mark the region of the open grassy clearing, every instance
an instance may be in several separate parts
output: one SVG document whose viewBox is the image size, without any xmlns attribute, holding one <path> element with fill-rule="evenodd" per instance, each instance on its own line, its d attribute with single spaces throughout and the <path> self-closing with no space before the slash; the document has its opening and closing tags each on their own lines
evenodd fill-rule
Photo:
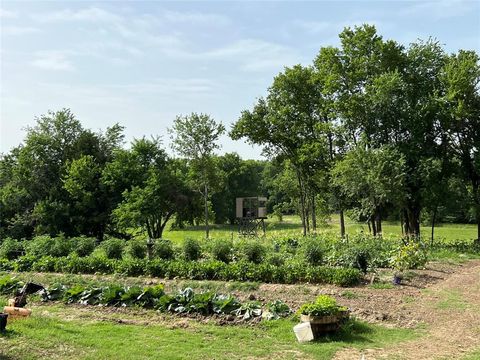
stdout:
<svg viewBox="0 0 480 360">
<path fill-rule="evenodd" d="M 435 241 L 468 240 L 472 240 L 476 238 L 476 224 L 462 224 L 446 223 L 444 224 L 438 224 L 435 228 Z M 270 217 L 266 222 L 267 229 L 266 234 L 267 238 L 282 236 L 297 236 L 301 235 L 301 219 L 297 216 L 284 216 L 283 221 L 279 222 L 276 218 Z M 203 239 L 205 235 L 203 226 L 195 227 L 189 227 L 179 230 L 171 229 L 168 224 L 164 233 L 164 237 L 175 242 L 183 241 L 186 238 Z M 237 226 L 227 225 L 213 225 L 210 231 L 210 238 L 238 238 L 237 230 Z M 333 213 L 326 225 L 318 225 L 318 232 L 328 232 L 339 233 L 340 228 L 338 215 Z M 368 224 L 355 222 L 346 217 L 346 230 L 347 234 L 352 235 L 358 232 L 363 232 L 368 233 Z M 383 221 L 383 234 L 401 236 L 400 222 Z M 431 233 L 431 226 L 421 226 L 421 234 L 423 238 L 430 239 Z"/>
</svg>

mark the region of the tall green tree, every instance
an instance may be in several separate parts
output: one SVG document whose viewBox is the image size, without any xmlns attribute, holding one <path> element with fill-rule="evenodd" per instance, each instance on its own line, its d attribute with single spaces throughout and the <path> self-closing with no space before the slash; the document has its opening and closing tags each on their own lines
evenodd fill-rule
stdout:
<svg viewBox="0 0 480 360">
<path fill-rule="evenodd" d="M 189 160 L 189 164 L 192 171 L 192 180 L 199 193 L 201 193 L 204 199 L 204 213 L 206 238 L 209 239 L 209 206 L 210 190 L 216 183 L 216 170 L 214 158 L 214 152 L 221 147 L 218 142 L 220 137 L 225 131 L 224 126 L 220 123 L 216 122 L 213 118 L 206 114 L 201 114 L 193 113 L 186 116 L 178 116 L 175 120 L 173 126 L 169 131 L 171 133 L 172 147 L 177 154 Z"/>
<path fill-rule="evenodd" d="M 358 214 L 369 220 L 374 236 L 382 234 L 381 214 L 389 203 L 401 207 L 405 201 L 405 189 L 406 169 L 404 157 L 396 149 L 386 146 L 375 149 L 371 149 L 360 143 L 356 148 L 352 150 L 340 161 L 336 165 L 332 172 L 334 182 L 341 190 L 346 198 L 350 199 L 352 203 L 357 203 Z"/>
<path fill-rule="evenodd" d="M 464 178 L 471 183 L 471 197 L 475 212 L 478 229 L 477 238 L 480 242 L 480 92 L 479 88 L 480 80 L 480 60 L 479 55 L 472 51 L 461 51 L 456 54 L 449 56 L 442 70 L 440 80 L 444 87 L 445 91 L 442 101 L 446 114 L 446 131 L 453 153 L 460 161 Z"/>
<path fill-rule="evenodd" d="M 121 157 L 115 160 L 110 167 L 110 174 L 105 173 L 105 177 L 111 183 L 115 181 L 117 176 L 125 179 L 122 175 L 128 176 L 131 171 L 135 173 L 127 187 L 122 194 L 122 200 L 112 212 L 114 218 L 120 228 L 125 230 L 138 228 L 147 233 L 150 239 L 156 239 L 161 238 L 166 225 L 171 218 L 189 203 L 188 192 L 185 185 L 177 175 L 175 171 L 174 162 L 169 159 L 158 138 L 147 139 L 143 138 L 133 142 L 128 154 L 122 153 Z M 130 158 L 129 162 L 124 160 Z"/>
<path fill-rule="evenodd" d="M 84 156 L 90 156 L 101 167 L 110 160 L 114 149 L 120 146 L 122 139 L 122 127 L 115 125 L 104 133 L 95 133 L 83 128 L 80 122 L 68 108 L 55 112 L 50 112 L 37 118 L 34 126 L 27 129 L 26 137 L 24 143 L 0 159 L 2 171 L 0 177 L 2 184 L 0 191 L 0 206 L 4 215 L 0 221 L 6 232 L 17 237 L 31 237 L 34 232 L 55 234 L 62 232 L 68 235 L 76 235 L 80 230 L 76 217 L 81 209 L 64 186 L 64 181 L 72 162 Z"/>
<path fill-rule="evenodd" d="M 328 141 L 328 129 L 320 116 L 318 103 L 322 100 L 313 77 L 313 68 L 297 65 L 277 75 L 268 91 L 267 99 L 260 99 L 251 111 L 243 111 L 241 117 L 235 124 L 230 134 L 233 139 L 245 138 L 251 143 L 264 146 L 264 153 L 272 157 L 279 156 L 288 159 L 294 168 L 300 191 L 300 213 L 302 220 L 304 236 L 307 232 L 308 200 L 314 191 L 314 174 L 319 171 L 325 171 L 329 164 Z"/>
<path fill-rule="evenodd" d="M 263 195 L 261 192 L 261 186 L 262 174 L 264 166 L 264 162 L 253 160 L 244 160 L 236 153 L 227 153 L 217 158 L 217 168 L 223 179 L 221 188 L 216 191 L 212 196 L 212 205 L 215 216 L 216 223 L 223 223 L 226 221 L 233 225 L 235 221 L 236 217 L 235 199 L 238 197 L 245 197 Z"/>
</svg>

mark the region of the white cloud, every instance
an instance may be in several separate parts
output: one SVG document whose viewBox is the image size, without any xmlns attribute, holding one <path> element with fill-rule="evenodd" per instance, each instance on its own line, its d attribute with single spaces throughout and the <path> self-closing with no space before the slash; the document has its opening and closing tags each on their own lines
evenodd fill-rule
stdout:
<svg viewBox="0 0 480 360">
<path fill-rule="evenodd" d="M 18 13 L 4 9 L 0 8 L 0 18 L 16 18 L 18 17 Z"/>
<path fill-rule="evenodd" d="M 3 26 L 1 30 L 3 35 L 22 35 L 35 33 L 40 32 L 40 29 L 34 27 L 26 26 L 25 27 L 19 26 Z"/>
<path fill-rule="evenodd" d="M 324 32 L 332 27 L 332 25 L 330 22 L 322 21 L 312 21 L 296 20 L 292 22 L 294 26 L 299 28 L 311 34 L 318 34 Z"/>
<path fill-rule="evenodd" d="M 128 92 L 128 93 L 140 96 L 149 95 L 158 95 L 177 98 L 179 96 L 195 95 L 195 96 L 211 94 L 216 86 L 216 83 L 209 79 L 201 78 L 190 78 L 186 79 L 180 78 L 158 78 L 148 82 L 136 83 L 125 85 L 121 85 L 113 86 L 112 88 Z"/>
<path fill-rule="evenodd" d="M 74 65 L 70 61 L 67 56 L 67 52 L 63 51 L 40 51 L 35 54 L 36 59 L 31 62 L 31 65 L 45 70 L 60 71 L 71 71 L 75 69 Z"/>
<path fill-rule="evenodd" d="M 234 42 L 206 51 L 194 51 L 186 50 L 186 47 L 178 47 L 165 49 L 165 54 L 173 58 L 185 60 L 212 61 L 218 61 L 234 63 L 238 63 L 241 69 L 247 71 L 256 71 L 281 68 L 285 65 L 290 65 L 302 61 L 296 50 L 292 48 L 271 42 L 255 39 L 241 39 Z"/>
<path fill-rule="evenodd" d="M 455 0 L 441 0 L 435 1 L 412 2 L 412 5 L 407 5 L 400 13 L 401 15 L 408 16 L 416 16 L 423 17 L 427 16 L 431 18 L 440 19 L 456 17 L 463 15 L 473 10 L 473 4 L 476 4 L 477 12 L 479 7 L 477 1 Z M 406 4 L 410 4 L 407 1 Z"/>
<path fill-rule="evenodd" d="M 182 12 L 165 10 L 163 16 L 167 21 L 175 23 L 186 23 L 195 24 L 224 26 L 231 23 L 230 19 L 226 16 L 217 14 L 204 13 L 194 12 Z"/>
<path fill-rule="evenodd" d="M 281 69 L 285 66 L 292 65 L 301 61 L 301 58 L 295 50 L 289 47 L 274 43 L 255 39 L 243 39 L 224 47 L 206 53 L 204 56 L 214 59 L 227 59 L 241 61 L 241 69 L 248 71 L 260 71 L 272 69 Z"/>
<path fill-rule="evenodd" d="M 32 15 L 32 18 L 37 21 L 44 23 L 65 22 L 70 22 L 74 21 L 87 22 L 114 23 L 121 21 L 121 17 L 113 13 L 97 7 L 91 7 L 83 9 L 77 10 L 65 9 L 48 13 L 45 13 Z"/>
</svg>

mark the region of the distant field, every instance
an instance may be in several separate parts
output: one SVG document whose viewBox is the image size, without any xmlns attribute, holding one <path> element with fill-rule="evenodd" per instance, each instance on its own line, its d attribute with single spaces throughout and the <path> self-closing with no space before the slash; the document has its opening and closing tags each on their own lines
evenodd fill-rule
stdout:
<svg viewBox="0 0 480 360">
<path fill-rule="evenodd" d="M 458 239 L 465 240 L 475 239 L 477 229 L 475 224 L 447 224 L 440 224 L 435 227 L 435 241 L 450 241 Z M 301 235 L 302 231 L 301 222 L 299 216 L 285 216 L 283 222 L 278 222 L 277 218 L 269 218 L 266 222 L 267 229 L 266 236 L 269 237 L 291 235 Z M 168 225 L 163 237 L 175 241 L 181 241 L 185 238 L 191 238 L 200 239 L 204 238 L 205 234 L 203 226 L 197 227 L 190 227 L 180 230 L 169 230 Z M 223 225 L 213 225 L 210 232 L 211 238 L 238 238 L 238 230 L 237 226 Z M 368 225 L 364 223 L 360 223 L 354 222 L 347 218 L 346 221 L 346 228 L 347 234 L 352 235 L 362 231 L 368 233 Z M 319 226 L 318 232 L 333 232 L 339 233 L 339 219 L 337 215 L 333 215 L 327 225 Z M 401 235 L 400 222 L 383 222 L 383 234 L 387 234 Z M 431 228 L 427 226 L 422 226 L 421 231 L 421 236 L 430 240 Z"/>
</svg>

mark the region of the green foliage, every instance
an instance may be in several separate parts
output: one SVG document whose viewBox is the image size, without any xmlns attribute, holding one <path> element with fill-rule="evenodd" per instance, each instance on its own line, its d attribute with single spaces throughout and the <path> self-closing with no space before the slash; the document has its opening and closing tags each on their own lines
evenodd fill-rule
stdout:
<svg viewBox="0 0 480 360">
<path fill-rule="evenodd" d="M 230 295 L 225 295 L 219 294 L 221 295 L 216 295 L 212 300 L 212 309 L 214 313 L 219 314 L 230 314 L 232 313 L 240 307 L 240 304 L 236 298 Z"/>
<path fill-rule="evenodd" d="M 163 284 L 141 288 L 137 286 L 125 287 L 116 284 L 100 287 L 76 285 L 69 287 L 62 284 L 54 284 L 42 292 L 42 301 L 54 301 L 61 300 L 68 304 L 78 303 L 84 305 L 121 306 L 137 306 L 145 308 L 154 308 L 160 311 L 167 311 L 179 314 L 186 313 L 198 313 L 206 316 L 216 314 L 233 314 L 245 320 L 262 315 L 261 303 L 255 302 L 247 302 L 242 304 L 234 297 L 230 295 L 215 294 L 210 292 L 196 293 L 190 288 L 186 288 L 173 295 L 165 293 Z M 276 301 L 266 306 L 271 315 L 269 319 L 284 317 L 290 314 L 290 309 L 282 301 Z M 0 278 L 0 293 L 9 293 L 20 284 L 16 280 L 9 277 Z"/>
<path fill-rule="evenodd" d="M 131 258 L 136 259 L 144 259 L 146 256 L 147 249 L 146 244 L 142 241 L 134 240 L 130 240 L 127 245 L 126 248 L 126 252 Z"/>
<path fill-rule="evenodd" d="M 119 239 L 112 238 L 110 239 L 104 240 L 100 246 L 103 250 L 105 254 L 108 259 L 120 259 L 122 258 L 123 250 L 125 246 L 125 242 L 123 240 Z"/>
<path fill-rule="evenodd" d="M 0 246 L 0 259 L 5 259 L 12 260 L 17 258 L 22 254 L 23 250 L 23 244 L 19 241 L 15 240 L 11 238 L 7 238 L 2 241 L 2 242 Z"/>
<path fill-rule="evenodd" d="M 26 254 L 31 256 L 40 257 L 47 255 L 56 257 L 67 256 L 73 249 L 73 241 L 62 236 L 55 237 L 43 236 L 38 236 L 30 240 L 25 242 L 25 250 Z"/>
<path fill-rule="evenodd" d="M 216 164 L 213 160 L 214 151 L 219 148 L 218 141 L 220 137 L 225 131 L 225 127 L 221 123 L 217 123 L 212 117 L 206 114 L 201 114 L 193 113 L 186 116 L 177 116 L 172 127 L 169 131 L 171 135 L 172 145 L 173 149 L 181 156 L 185 158 L 189 161 L 190 169 L 190 179 L 196 189 L 202 194 L 204 201 L 204 217 L 206 228 L 206 238 L 209 238 L 209 214 L 208 205 L 211 189 L 217 187 L 219 182 L 217 175 Z"/>
<path fill-rule="evenodd" d="M 183 255 L 186 260 L 192 260 L 190 261 L 198 260 L 201 256 L 202 251 L 201 248 L 200 244 L 197 240 L 189 238 L 186 238 L 183 244 Z"/>
<path fill-rule="evenodd" d="M 80 299 L 85 290 L 86 290 L 84 286 L 80 285 L 76 285 L 72 287 L 71 287 L 66 290 L 65 291 L 63 295 L 63 299 L 67 304 L 79 302 Z"/>
<path fill-rule="evenodd" d="M 85 237 L 81 236 L 83 237 L 77 237 L 72 239 L 72 241 L 74 245 L 74 250 L 77 255 L 81 257 L 84 257 L 90 255 L 94 250 L 96 246 L 96 239 L 94 238 L 89 237 Z"/>
<path fill-rule="evenodd" d="M 266 248 L 256 240 L 244 241 L 240 246 L 240 249 L 243 256 L 249 261 L 253 263 L 257 264 L 261 263 L 264 259 L 266 254 Z"/>
<path fill-rule="evenodd" d="M 307 303 L 302 305 L 298 311 L 299 314 L 315 316 L 321 316 L 336 315 L 340 312 L 346 310 L 346 308 L 338 305 L 336 301 L 333 297 L 326 295 L 321 295 L 312 303 Z"/>
<path fill-rule="evenodd" d="M 0 277 L 0 294 L 10 295 L 14 294 L 16 290 L 20 288 L 20 287 L 24 285 L 18 280 L 15 278 L 8 275 L 7 275 Z"/>
<path fill-rule="evenodd" d="M 392 267 L 401 272 L 409 269 L 413 269 L 418 268 L 424 266 L 427 260 L 427 255 L 423 245 L 417 241 L 410 241 L 399 248 L 391 259 L 392 263 Z"/>
<path fill-rule="evenodd" d="M 262 315 L 266 320 L 276 320 L 280 318 L 281 317 L 285 317 L 291 314 L 291 310 L 287 304 L 280 300 L 276 300 L 276 301 L 271 302 L 266 305 L 266 308 Z"/>
<path fill-rule="evenodd" d="M 213 241 L 211 248 L 211 253 L 214 259 L 228 263 L 232 260 L 233 246 L 232 242 L 227 240 L 217 239 Z"/>
<path fill-rule="evenodd" d="M 172 259 L 174 258 L 175 254 L 172 242 L 170 240 L 164 239 L 157 239 L 154 244 L 154 255 L 159 258 L 167 260 Z"/>
<path fill-rule="evenodd" d="M 322 264 L 323 260 L 323 256 L 324 250 L 321 243 L 320 244 L 320 239 L 311 239 L 310 241 L 306 241 L 304 245 L 303 251 L 306 262 L 312 265 L 318 265 Z"/>
<path fill-rule="evenodd" d="M 238 316 L 236 317 L 240 317 L 244 320 L 248 320 L 255 317 L 261 316 L 262 314 L 261 304 L 257 301 L 251 301 L 243 304 L 236 310 L 233 312 Z"/>
</svg>

